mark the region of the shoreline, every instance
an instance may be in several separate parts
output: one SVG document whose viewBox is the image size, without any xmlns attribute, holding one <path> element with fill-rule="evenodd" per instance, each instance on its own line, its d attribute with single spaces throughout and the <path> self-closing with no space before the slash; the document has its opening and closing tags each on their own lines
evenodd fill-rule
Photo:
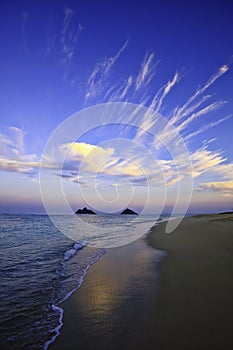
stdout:
<svg viewBox="0 0 233 350">
<path fill-rule="evenodd" d="M 79 346 L 84 349 L 127 349 L 133 347 L 138 350 L 143 347 L 147 349 L 169 350 L 174 348 L 185 349 L 230 349 L 233 344 L 231 328 L 233 311 L 232 304 L 233 286 L 232 282 L 233 260 L 232 241 L 233 215 L 229 214 L 215 215 L 206 215 L 184 218 L 180 226 L 171 234 L 164 234 L 166 222 L 162 222 L 155 226 L 142 238 L 125 246 L 113 248 L 91 267 L 81 287 L 66 301 L 60 305 L 64 310 L 63 328 L 59 337 L 49 346 L 49 350 L 74 350 Z"/>
<path fill-rule="evenodd" d="M 151 305 L 154 301 L 154 297 L 158 292 L 158 271 L 156 268 L 165 254 L 147 245 L 146 234 L 136 241 L 124 246 L 109 249 L 107 254 L 105 254 L 89 269 L 81 287 L 75 292 L 63 303 L 58 306 L 64 309 L 63 325 L 60 336 L 49 346 L 48 350 L 63 350 L 61 349 L 73 350 L 77 348 L 77 343 L 83 349 L 118 349 L 123 341 L 136 349 L 139 348 L 137 342 L 142 345 L 141 333 L 140 326 L 145 333 L 146 331 L 143 326 L 147 321 Z M 139 337 L 134 337 L 135 330 Z M 150 286 L 146 284 L 150 281 Z"/>
<path fill-rule="evenodd" d="M 76 288 L 72 290 L 64 297 L 62 302 L 57 305 L 53 304 L 51 304 L 52 309 L 57 311 L 59 315 L 58 321 L 58 325 L 53 329 L 51 331 L 54 335 L 44 343 L 43 350 L 47 350 L 56 340 L 60 335 L 60 332 L 64 324 L 63 320 L 64 310 L 61 306 L 64 303 L 75 293 L 81 288 L 84 280 L 91 266 L 98 262 L 101 257 L 109 252 L 108 251 L 107 249 L 103 249 L 103 252 L 99 253 L 94 259 L 93 261 L 86 266 L 80 279 Z"/>
</svg>

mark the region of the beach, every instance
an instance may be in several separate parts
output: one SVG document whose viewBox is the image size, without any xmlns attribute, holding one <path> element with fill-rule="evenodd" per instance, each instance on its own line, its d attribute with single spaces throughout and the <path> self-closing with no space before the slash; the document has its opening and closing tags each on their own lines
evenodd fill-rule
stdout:
<svg viewBox="0 0 233 350">
<path fill-rule="evenodd" d="M 91 266 L 80 289 L 61 305 L 64 310 L 63 326 L 60 335 L 49 348 L 53 350 L 94 349 L 156 349 L 160 350 L 181 349 L 231 349 L 233 345 L 232 327 L 233 323 L 233 214 L 224 214 L 220 215 L 203 215 L 185 218 L 172 234 L 165 234 L 166 222 L 153 227 L 147 237 L 122 247 L 110 249 L 97 263 Z"/>
</svg>

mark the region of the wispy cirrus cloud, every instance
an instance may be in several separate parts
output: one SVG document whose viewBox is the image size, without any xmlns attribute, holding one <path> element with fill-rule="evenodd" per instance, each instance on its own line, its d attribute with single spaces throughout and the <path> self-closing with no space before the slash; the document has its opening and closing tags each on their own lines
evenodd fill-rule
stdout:
<svg viewBox="0 0 233 350">
<path fill-rule="evenodd" d="M 179 142 L 177 138 L 179 133 L 184 141 L 188 141 L 193 137 L 227 120 L 231 116 L 222 118 L 217 121 L 205 124 L 204 126 L 196 130 L 192 127 L 193 122 L 198 118 L 203 116 L 207 116 L 211 113 L 216 111 L 222 107 L 227 101 L 216 101 L 206 104 L 206 103 L 211 96 L 207 95 L 203 96 L 207 89 L 218 79 L 230 69 L 227 65 L 222 65 L 217 71 L 204 85 L 204 86 L 200 88 L 180 107 L 176 107 L 168 118 L 167 126 L 158 131 L 156 135 L 159 142 L 155 141 L 155 147 L 160 148 L 162 144 L 170 144 Z M 161 93 L 162 88 L 160 88 L 150 104 L 149 108 L 156 112 L 145 116 L 144 120 L 142 122 L 141 128 L 137 135 L 137 139 L 143 136 L 144 132 L 149 132 L 155 128 L 158 121 L 156 114 L 160 112 L 162 108 L 164 99 L 172 87 L 180 81 L 179 75 L 175 75 L 173 79 L 165 85 L 164 92 Z M 171 125 L 175 125 L 172 131 Z M 157 98 L 161 94 L 161 99 Z"/>
<path fill-rule="evenodd" d="M 125 79 L 121 82 L 111 86 L 106 92 L 104 97 L 104 101 L 107 102 L 117 102 L 124 101 L 126 102 L 129 98 L 129 92 L 132 87 L 133 87 L 134 83 L 134 78 L 131 74 L 129 77 Z"/>
<path fill-rule="evenodd" d="M 109 84 L 107 83 L 107 79 L 113 67 L 119 58 L 122 53 L 126 48 L 128 44 L 128 40 L 126 40 L 122 46 L 117 52 L 115 55 L 109 58 L 97 63 L 91 73 L 87 81 L 87 90 L 85 96 L 86 103 L 89 99 L 95 98 L 98 95 L 102 95 L 107 93 L 107 91 L 109 88 Z"/>
<path fill-rule="evenodd" d="M 215 126 L 228 119 L 228 117 L 221 118 L 217 121 L 205 124 L 205 126 L 194 131 L 193 123 L 199 118 L 210 115 L 211 113 L 215 112 L 226 104 L 226 101 L 217 101 L 206 103 L 210 98 L 210 95 L 203 95 L 210 86 L 218 79 L 229 70 L 228 66 L 224 65 L 217 70 L 217 71 L 209 80 L 190 97 L 187 100 L 182 106 L 177 107 L 167 116 L 168 122 L 163 128 L 160 128 L 156 134 L 157 138 L 160 142 L 155 141 L 156 148 L 159 149 L 162 144 L 170 144 L 179 142 L 177 138 L 180 135 L 184 141 L 188 141 L 193 136 L 197 135 Z M 155 112 L 146 114 L 141 124 L 141 128 L 136 136 L 137 141 L 147 132 L 151 132 L 155 129 L 159 119 L 157 115 L 162 109 L 164 99 L 173 87 L 180 81 L 180 77 L 178 73 L 176 73 L 171 81 L 170 81 L 157 91 L 148 108 Z M 174 126 L 173 130 L 171 126 Z"/>
<path fill-rule="evenodd" d="M 190 132 L 189 134 L 184 137 L 184 141 L 187 141 L 201 133 L 202 133 L 207 130 L 212 128 L 224 122 L 233 117 L 233 114 L 231 114 L 216 121 L 205 124 L 197 130 L 193 132 Z"/>
<path fill-rule="evenodd" d="M 150 84 L 155 74 L 155 70 L 160 60 L 154 62 L 154 53 L 147 53 L 143 59 L 140 65 L 138 72 L 134 76 L 133 74 L 110 86 L 107 84 L 103 85 L 104 95 L 104 102 L 124 102 L 128 101 L 131 102 L 136 101 L 136 103 L 145 104 L 151 98 L 148 94 L 147 88 Z"/>
<path fill-rule="evenodd" d="M 53 24 L 54 19 L 52 15 L 51 15 L 49 20 L 48 29 L 47 40 L 47 44 L 45 50 L 45 56 L 49 56 L 52 55 L 55 50 L 56 46 L 57 37 L 57 33 Z"/>
<path fill-rule="evenodd" d="M 156 124 L 158 120 L 158 113 L 159 113 L 162 106 L 164 100 L 171 90 L 178 82 L 180 80 L 180 76 L 179 73 L 175 73 L 174 77 L 170 80 L 163 86 L 159 89 L 153 98 L 149 106 L 148 112 L 145 115 L 143 120 L 142 121 L 141 126 L 136 135 L 135 138 L 136 141 L 140 140 L 140 139 L 146 132 L 150 132 Z M 161 134 L 158 138 L 160 137 L 162 142 L 163 137 Z M 163 133 L 165 133 L 165 130 L 163 130 Z M 169 130 L 169 134 L 170 136 L 170 132 Z"/>
<path fill-rule="evenodd" d="M 77 50 L 77 45 L 80 34 L 84 28 L 77 20 L 75 17 L 75 13 L 70 7 L 64 7 L 64 15 L 62 23 L 60 32 L 58 32 L 55 26 L 54 22 L 54 18 L 51 14 L 49 21 L 48 28 L 47 40 L 47 44 L 45 50 L 45 56 L 53 55 L 58 57 L 61 64 L 66 65 L 71 62 L 74 57 Z"/>
<path fill-rule="evenodd" d="M 66 7 L 64 11 L 64 16 L 63 27 L 61 33 L 60 42 L 61 40 L 61 49 L 62 49 L 61 53 L 62 59 L 61 57 L 61 62 L 65 64 L 66 63 L 70 61 L 74 56 L 75 52 L 77 48 L 77 43 L 80 33 L 83 29 L 83 28 L 79 22 L 78 25 L 75 25 L 73 19 L 74 15 L 74 11 L 70 8 Z"/>
<path fill-rule="evenodd" d="M 194 112 L 208 97 L 209 96 L 203 98 L 203 93 L 217 80 L 229 70 L 229 68 L 227 65 L 223 65 L 218 69 L 216 73 L 212 75 L 209 79 L 203 86 L 196 90 L 196 92 L 181 106 L 174 109 L 171 121 L 172 121 L 173 124 L 177 124 L 180 120 L 188 116 Z M 196 99 L 200 97 L 202 97 L 201 101 L 197 102 L 198 103 L 193 104 L 196 100 Z"/>
<path fill-rule="evenodd" d="M 26 26 L 27 26 L 30 15 L 29 12 L 25 11 L 21 14 L 21 27 L 22 43 L 23 50 L 27 55 L 29 52 L 29 50 L 26 35 Z"/>
<path fill-rule="evenodd" d="M 181 154 L 176 160 L 164 159 L 161 155 L 155 166 L 146 154 L 138 155 L 134 160 L 131 154 L 124 151 L 120 156 L 114 148 L 106 148 L 85 143 L 69 143 L 61 145 L 54 152 L 51 157 L 43 158 L 41 163 L 41 157 L 26 152 L 24 142 L 25 133 L 23 129 L 12 127 L 8 129 L 8 135 L 0 134 L 1 151 L 0 160 L 0 170 L 11 171 L 28 174 L 33 174 L 41 166 L 47 169 L 55 170 L 60 168 L 65 171 L 60 175 L 72 182 L 86 183 L 84 177 L 77 177 L 77 171 L 81 166 L 82 172 L 89 175 L 88 179 L 95 179 L 96 172 L 109 177 L 110 183 L 116 183 L 116 179 L 125 180 L 144 187 L 147 179 L 151 186 L 157 186 L 165 182 L 168 187 L 173 187 L 186 176 L 194 179 L 205 177 L 206 181 L 202 187 L 203 190 L 208 188 L 208 184 L 215 183 L 213 176 L 219 177 L 218 183 L 230 182 L 233 175 L 232 165 L 223 155 L 221 151 L 211 151 L 207 144 L 195 151 L 190 151 L 190 159 L 193 166 L 192 172 L 186 167 Z M 107 102 L 112 101 L 135 102 L 144 104 L 148 107 L 147 111 L 140 120 L 140 127 L 132 141 L 141 141 L 147 132 L 151 132 L 160 143 L 171 148 L 178 143 L 180 139 L 187 142 L 196 136 L 232 117 L 231 115 L 212 120 L 195 130 L 195 121 L 208 116 L 217 111 L 225 105 L 226 101 L 212 101 L 212 96 L 206 91 L 223 75 L 230 69 L 227 65 L 221 66 L 217 71 L 202 87 L 198 88 L 192 96 L 187 98 L 185 103 L 174 108 L 168 115 L 164 115 L 165 124 L 159 127 L 159 114 L 163 110 L 164 102 L 169 96 L 170 91 L 180 82 L 182 76 L 178 71 L 152 95 L 147 92 L 152 90 L 156 67 L 159 62 L 154 62 L 154 53 L 146 54 L 137 72 L 126 76 L 115 82 L 110 80 L 112 71 L 122 54 L 128 46 L 127 39 L 117 52 L 111 57 L 98 62 L 95 66 L 87 80 L 86 87 L 85 102 L 90 101 Z M 65 8 L 63 25 L 60 35 L 59 42 L 62 59 L 62 63 L 66 64 L 73 59 L 77 46 L 78 35 L 83 28 L 79 25 L 74 25 L 74 12 L 69 8 Z M 150 145 L 155 155 L 159 154 L 156 143 Z M 49 51 L 51 53 L 55 38 L 53 37 Z M 133 114 L 137 115 L 137 105 Z M 179 165 L 179 174 L 176 161 Z M 122 120 L 124 124 L 128 120 Z"/>
<path fill-rule="evenodd" d="M 190 115 L 190 116 L 177 126 L 177 130 L 180 132 L 181 131 L 186 130 L 189 125 L 198 118 L 213 112 L 217 110 L 223 106 L 226 102 L 227 101 L 216 101 L 202 108 Z"/>
<path fill-rule="evenodd" d="M 80 23 L 76 26 L 75 26 L 73 21 L 74 11 L 68 7 L 66 7 L 65 10 L 65 14 L 63 23 L 63 27 L 61 33 L 61 39 L 62 57 L 61 61 L 62 63 L 66 63 L 70 61 L 74 56 L 75 52 L 77 48 L 77 43 L 79 36 L 79 35 L 83 28 Z"/>
<path fill-rule="evenodd" d="M 155 114 L 156 113 L 160 112 L 161 107 L 165 98 L 171 90 L 179 81 L 181 77 L 179 73 L 177 71 L 171 81 L 169 80 L 165 85 L 165 86 L 160 89 L 153 99 L 152 104 L 151 102 L 150 108 L 152 108 L 155 110 Z"/>
<path fill-rule="evenodd" d="M 153 53 L 149 54 L 147 53 L 144 58 L 141 64 L 141 66 L 137 76 L 135 80 L 135 88 L 137 92 L 141 87 L 145 88 L 151 81 L 153 77 L 155 72 L 155 68 L 158 63 L 157 61 L 156 65 L 153 61 L 154 57 L 154 55 Z"/>
<path fill-rule="evenodd" d="M 173 87 L 180 82 L 181 75 L 176 72 L 172 79 L 162 86 L 153 97 L 147 97 L 147 101 L 150 101 L 148 111 L 141 120 L 141 127 L 133 141 L 139 141 L 141 136 L 148 132 L 156 130 L 155 135 L 162 145 L 175 144 L 180 141 L 176 137 L 181 137 L 184 141 L 188 141 L 193 137 L 225 121 L 231 117 L 230 115 L 208 123 L 196 130 L 192 125 L 198 119 L 207 116 L 216 111 L 225 105 L 226 101 L 219 101 L 209 102 L 211 95 L 203 95 L 212 84 L 224 74 L 228 71 L 229 67 L 224 65 L 200 88 L 181 106 L 176 107 L 167 117 L 168 121 L 168 126 L 156 129 L 159 118 L 158 113 L 162 110 L 164 101 Z M 137 166 L 145 171 L 145 176 L 150 180 L 150 184 L 158 185 L 162 180 L 161 174 L 163 174 L 164 179 L 168 187 L 175 185 L 186 176 L 188 176 L 193 179 L 203 176 L 211 182 L 211 178 L 215 175 L 229 177 L 229 172 L 232 171 L 232 164 L 227 162 L 227 158 L 222 156 L 222 152 L 208 150 L 208 144 L 190 153 L 190 159 L 193 166 L 192 172 L 184 166 L 182 168 L 182 154 L 180 160 L 176 158 L 176 162 L 180 162 L 180 172 L 177 174 L 177 164 L 171 160 L 169 161 L 160 159 L 159 166 L 161 170 L 159 173 L 147 165 L 150 163 L 146 157 L 137 159 Z M 141 93 L 146 93 L 148 81 L 145 77 L 150 70 L 148 68 L 152 63 L 152 56 L 147 56 L 147 60 L 144 59 L 139 72 L 136 76 L 131 75 L 122 82 L 114 84 L 107 90 L 103 83 L 102 93 L 105 92 L 105 99 L 108 98 L 107 101 L 120 100 L 129 101 L 136 92 L 136 81 L 140 82 Z M 108 161 L 111 167 L 104 166 L 102 171 L 109 176 L 123 176 L 128 180 L 143 186 L 145 185 L 145 180 L 140 172 L 137 172 L 135 167 L 129 161 L 123 162 L 118 159 L 113 159 Z M 90 79 L 89 83 L 93 83 L 101 69 L 96 67 Z M 171 128 L 169 125 L 173 125 L 174 132 L 171 132 Z M 137 108 L 135 105 L 135 116 L 137 113 Z M 131 169 L 125 165 L 131 165 Z M 93 84 L 93 88 L 97 86 Z"/>
</svg>

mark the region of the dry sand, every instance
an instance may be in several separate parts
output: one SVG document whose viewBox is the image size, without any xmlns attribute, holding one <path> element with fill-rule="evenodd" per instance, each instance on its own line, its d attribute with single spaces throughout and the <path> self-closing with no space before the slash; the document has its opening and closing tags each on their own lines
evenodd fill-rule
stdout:
<svg viewBox="0 0 233 350">
<path fill-rule="evenodd" d="M 233 239 L 233 214 L 225 215 L 206 215 L 189 218 L 185 218 L 180 226 L 171 234 L 164 234 L 165 223 L 153 230 L 148 238 L 151 245 L 159 249 L 165 249 L 169 254 L 160 266 L 160 292 L 157 302 L 158 306 L 155 317 L 151 316 L 157 333 L 155 342 L 157 350 L 168 349 L 219 349 L 224 350 L 233 348 Z"/>
<path fill-rule="evenodd" d="M 165 222 L 153 228 L 147 238 L 149 245 L 142 239 L 123 247 L 112 249 L 94 265 L 90 269 L 81 288 L 75 293 L 62 306 L 64 310 L 64 326 L 60 336 L 49 349 L 53 350 L 96 349 L 118 349 L 122 350 L 136 349 L 170 350 L 174 349 L 197 350 L 229 350 L 233 348 L 233 213 L 223 215 L 206 215 L 184 219 L 180 226 L 171 234 L 164 234 Z M 158 261 L 160 254 L 152 247 L 168 252 L 166 256 L 159 265 L 159 272 L 160 276 L 158 281 Z"/>
</svg>

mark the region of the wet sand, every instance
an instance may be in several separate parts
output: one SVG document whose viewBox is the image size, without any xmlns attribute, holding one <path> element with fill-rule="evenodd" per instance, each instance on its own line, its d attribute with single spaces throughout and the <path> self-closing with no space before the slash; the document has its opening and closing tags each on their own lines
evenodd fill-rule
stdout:
<svg viewBox="0 0 233 350">
<path fill-rule="evenodd" d="M 70 297 L 62 306 L 64 310 L 64 326 L 59 337 L 49 348 L 53 350 L 96 349 L 148 349 L 159 350 L 182 349 L 189 350 L 219 349 L 223 350 L 232 349 L 233 339 L 233 214 L 207 215 L 184 219 L 181 225 L 171 234 L 164 233 L 166 223 L 155 226 L 151 231 L 146 240 L 142 239 L 123 247 L 112 249 L 95 264 L 90 268 L 81 288 Z M 160 253 L 152 247 L 168 252 L 158 267 L 158 261 L 161 257 Z"/>
<path fill-rule="evenodd" d="M 144 238 L 133 243 L 119 248 L 111 248 L 96 264 L 92 265 L 85 278 L 83 285 L 65 302 L 61 306 L 64 310 L 64 325 L 61 331 L 61 334 L 49 348 L 49 350 L 104 349 L 140 349 L 143 345 L 144 339 L 147 338 L 147 329 L 145 326 L 148 322 L 148 318 L 150 314 L 152 305 L 158 292 L 158 261 L 162 259 L 163 254 L 149 246 Z"/>
</svg>

